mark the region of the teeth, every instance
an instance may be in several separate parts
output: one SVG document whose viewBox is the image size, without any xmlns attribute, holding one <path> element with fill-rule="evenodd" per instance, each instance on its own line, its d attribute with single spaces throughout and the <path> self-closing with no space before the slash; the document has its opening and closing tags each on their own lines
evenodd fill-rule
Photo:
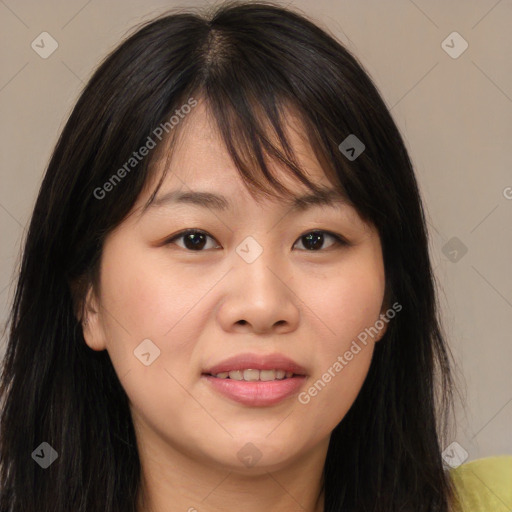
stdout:
<svg viewBox="0 0 512 512">
<path fill-rule="evenodd" d="M 271 381 L 276 379 L 279 371 L 271 370 L 262 370 L 258 372 L 259 374 L 259 379 L 262 381 Z M 281 372 L 283 372 L 282 369 Z"/>
<path fill-rule="evenodd" d="M 248 381 L 255 381 L 260 379 L 260 372 L 259 370 L 251 369 L 247 369 L 243 371 L 243 380 Z"/>
<path fill-rule="evenodd" d="M 293 372 L 279 369 L 277 370 L 268 370 L 246 369 L 244 370 L 236 370 L 228 372 L 223 372 L 213 375 L 217 378 L 225 379 L 229 377 L 230 379 L 240 381 L 266 381 L 281 380 L 285 378 L 290 378 L 293 376 Z"/>
</svg>

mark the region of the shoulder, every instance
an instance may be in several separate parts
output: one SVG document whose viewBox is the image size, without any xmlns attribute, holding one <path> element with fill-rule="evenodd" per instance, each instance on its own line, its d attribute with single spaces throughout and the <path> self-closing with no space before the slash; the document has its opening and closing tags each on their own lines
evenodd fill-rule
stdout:
<svg viewBox="0 0 512 512">
<path fill-rule="evenodd" d="M 512 512 L 512 455 L 502 455 L 483 458 L 472 461 L 450 470 L 450 476 L 455 486 L 461 502 L 463 512 Z"/>
</svg>

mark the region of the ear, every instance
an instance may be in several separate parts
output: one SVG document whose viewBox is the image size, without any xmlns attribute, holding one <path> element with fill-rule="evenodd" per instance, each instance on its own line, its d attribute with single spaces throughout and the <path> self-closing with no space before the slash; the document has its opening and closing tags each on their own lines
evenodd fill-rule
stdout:
<svg viewBox="0 0 512 512">
<path fill-rule="evenodd" d="M 375 323 L 379 325 L 375 325 L 376 329 L 380 327 L 378 326 L 382 326 L 374 340 L 375 343 L 381 340 L 384 336 L 387 331 L 389 322 L 392 321 L 386 316 L 386 312 L 389 308 L 387 305 L 387 301 L 385 301 L 383 305 L 380 313 L 379 318 Z"/>
<path fill-rule="evenodd" d="M 378 335 L 372 340 L 376 343 L 379 342 L 384 336 L 387 331 L 389 321 L 390 320 L 385 317 L 384 313 L 381 312 L 381 313 L 378 320 L 378 325 L 384 324 L 381 329 L 379 329 Z"/>
<path fill-rule="evenodd" d="M 82 327 L 84 339 L 89 348 L 96 351 L 101 351 L 106 349 L 105 336 L 100 310 L 101 308 L 99 302 L 94 293 L 91 285 L 87 293 L 84 306 L 84 315 L 82 319 Z"/>
<path fill-rule="evenodd" d="M 379 324 L 375 327 L 381 326 L 381 323 L 384 324 L 374 339 L 375 343 L 381 340 L 384 336 L 387 331 L 389 322 L 392 320 L 387 317 L 386 313 L 390 308 L 391 297 L 389 285 L 387 281 L 386 282 L 383 300 L 379 317 L 375 322 Z"/>
</svg>

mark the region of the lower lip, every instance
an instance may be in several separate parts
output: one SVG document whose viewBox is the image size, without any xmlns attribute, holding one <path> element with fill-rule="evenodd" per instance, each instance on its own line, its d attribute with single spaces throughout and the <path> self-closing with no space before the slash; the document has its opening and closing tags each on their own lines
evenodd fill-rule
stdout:
<svg viewBox="0 0 512 512">
<path fill-rule="evenodd" d="M 239 403 L 251 406 L 269 406 L 278 403 L 288 397 L 296 394 L 305 381 L 306 376 L 296 376 L 280 380 L 268 381 L 239 381 L 232 379 L 223 379 L 208 375 L 201 375 L 217 391 L 223 395 Z"/>
</svg>

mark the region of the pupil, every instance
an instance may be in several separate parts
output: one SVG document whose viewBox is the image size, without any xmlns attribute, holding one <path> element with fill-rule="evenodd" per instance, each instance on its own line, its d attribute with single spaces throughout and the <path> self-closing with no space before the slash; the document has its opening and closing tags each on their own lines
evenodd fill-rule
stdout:
<svg viewBox="0 0 512 512">
<path fill-rule="evenodd" d="M 186 245 L 188 249 L 201 249 L 205 244 L 205 238 L 203 234 L 201 233 L 189 233 L 189 234 L 185 236 L 185 245 Z M 191 242 L 190 246 L 187 242 Z M 202 237 L 202 239 L 199 238 Z"/>
<path fill-rule="evenodd" d="M 305 236 L 306 242 L 304 245 L 308 250 L 311 247 L 308 247 L 309 242 L 313 242 L 313 249 L 321 248 L 323 240 L 323 236 L 321 233 L 317 232 L 313 232 Z"/>
</svg>

